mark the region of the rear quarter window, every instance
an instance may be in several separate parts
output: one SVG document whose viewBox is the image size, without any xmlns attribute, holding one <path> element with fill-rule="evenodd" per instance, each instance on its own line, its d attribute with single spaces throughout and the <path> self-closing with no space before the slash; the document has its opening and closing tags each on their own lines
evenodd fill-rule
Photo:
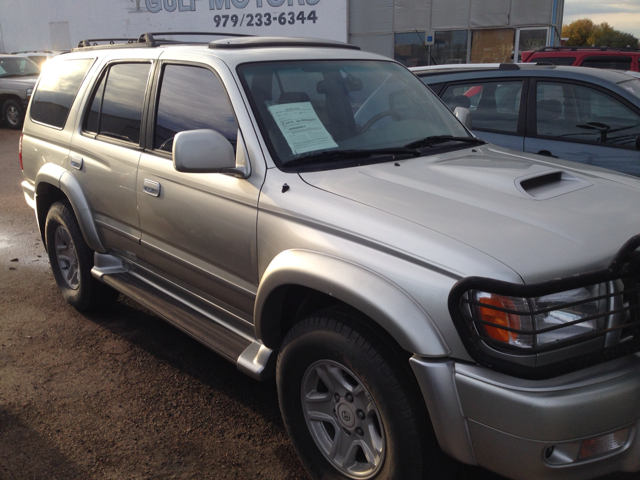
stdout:
<svg viewBox="0 0 640 480">
<path fill-rule="evenodd" d="M 88 70 L 94 62 L 94 58 L 85 58 L 60 61 L 47 65 L 43 71 L 36 91 L 33 96 L 30 114 L 32 120 L 57 128 L 64 128 L 69 112 L 81 84 Z"/>
<path fill-rule="evenodd" d="M 586 67 L 605 69 L 627 70 L 631 70 L 631 66 L 632 58 L 628 56 L 593 56 L 589 57 L 585 57 L 580 65 Z"/>
<path fill-rule="evenodd" d="M 529 60 L 530 63 L 549 63 L 554 65 L 569 66 L 573 65 L 577 57 L 562 57 L 554 56 L 552 57 L 534 57 Z"/>
</svg>

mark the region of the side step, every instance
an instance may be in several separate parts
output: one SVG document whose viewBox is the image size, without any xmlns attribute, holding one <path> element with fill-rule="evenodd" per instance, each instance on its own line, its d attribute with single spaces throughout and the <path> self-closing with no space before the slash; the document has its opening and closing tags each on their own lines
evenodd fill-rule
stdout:
<svg viewBox="0 0 640 480">
<path fill-rule="evenodd" d="M 232 327 L 237 320 L 225 312 L 194 298 L 188 298 L 176 288 L 172 288 L 169 282 L 148 278 L 134 266 L 112 255 L 96 253 L 92 275 L 127 296 L 159 315 L 167 321 L 236 365 L 240 371 L 260 381 L 275 375 L 275 356 L 272 351 L 248 335 Z"/>
</svg>

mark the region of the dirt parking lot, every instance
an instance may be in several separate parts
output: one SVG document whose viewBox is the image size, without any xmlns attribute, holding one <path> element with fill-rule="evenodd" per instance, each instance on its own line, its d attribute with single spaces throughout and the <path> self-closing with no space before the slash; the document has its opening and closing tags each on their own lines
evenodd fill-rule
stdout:
<svg viewBox="0 0 640 480">
<path fill-rule="evenodd" d="M 20 189 L 21 176 L 17 151 L 19 133 L 0 127 L 0 479 L 257 479 L 305 479 L 306 475 L 290 443 L 280 417 L 274 381 L 259 383 L 243 375 L 232 365 L 149 312 L 121 297 L 113 309 L 90 315 L 78 313 L 64 302 L 55 284 L 31 208 L 25 202 Z M 451 462 L 449 478 L 495 480 L 502 478 L 479 469 Z M 630 480 L 640 475 L 607 476 L 616 480 Z"/>
</svg>

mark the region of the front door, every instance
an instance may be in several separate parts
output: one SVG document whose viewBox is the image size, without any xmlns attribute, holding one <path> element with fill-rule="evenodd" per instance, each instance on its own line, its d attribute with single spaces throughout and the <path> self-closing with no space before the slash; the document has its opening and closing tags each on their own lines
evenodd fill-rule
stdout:
<svg viewBox="0 0 640 480">
<path fill-rule="evenodd" d="M 182 131 L 200 129 L 212 129 L 222 134 L 235 146 L 239 135 L 239 129 L 224 86 L 214 71 L 203 65 L 172 62 L 162 62 L 159 72 L 152 145 L 142 155 L 138 171 L 137 194 L 144 256 L 148 263 L 197 292 L 203 292 L 220 305 L 229 307 L 237 314 L 247 317 L 252 315 L 257 285 L 256 236 L 257 208 L 259 189 L 246 180 L 222 174 L 184 173 L 174 169 L 171 155 L 174 135 Z"/>
</svg>

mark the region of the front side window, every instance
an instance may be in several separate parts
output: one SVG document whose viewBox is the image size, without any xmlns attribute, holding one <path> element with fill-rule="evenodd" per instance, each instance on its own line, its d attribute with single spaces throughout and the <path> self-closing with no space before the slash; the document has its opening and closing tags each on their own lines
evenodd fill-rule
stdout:
<svg viewBox="0 0 640 480">
<path fill-rule="evenodd" d="M 140 130 L 145 93 L 151 64 L 146 62 L 143 63 L 127 63 L 111 65 L 104 73 L 94 93 L 85 119 L 84 128 L 86 132 L 98 134 L 136 144 L 140 142 Z"/>
<path fill-rule="evenodd" d="M 392 62 L 376 61 L 301 61 L 248 64 L 239 67 L 239 74 L 258 120 L 264 137 L 277 164 L 286 167 L 322 159 L 326 168 L 339 168 L 344 165 L 345 158 L 357 158 L 366 163 L 374 150 L 397 149 L 430 136 L 449 136 L 470 138 L 465 129 L 425 85 L 407 70 Z"/>
<path fill-rule="evenodd" d="M 442 95 L 442 99 L 453 112 L 459 106 L 467 108 L 472 112 L 472 121 L 474 129 L 493 131 L 504 133 L 517 133 L 523 82 L 520 79 L 515 81 L 501 81 L 479 82 L 449 85 Z"/>
<path fill-rule="evenodd" d="M 32 120 L 58 128 L 63 128 L 78 90 L 88 70 L 95 60 L 87 57 L 87 59 L 75 59 L 49 63 L 44 70 L 36 91 L 33 96 L 30 113 Z"/>
<path fill-rule="evenodd" d="M 232 144 L 236 143 L 238 127 L 223 85 L 213 72 L 205 68 L 192 66 L 168 64 L 164 66 L 161 82 L 156 118 L 153 148 L 169 152 L 172 151 L 173 139 L 176 134 L 183 131 L 199 129 L 212 129 L 224 135 Z"/>
<path fill-rule="evenodd" d="M 579 85 L 550 82 L 538 82 L 537 87 L 536 116 L 537 135 L 563 139 L 606 144 L 610 146 L 621 146 L 635 148 L 636 137 L 640 132 L 640 116 L 618 100 L 603 92 L 587 87 Z"/>
</svg>

